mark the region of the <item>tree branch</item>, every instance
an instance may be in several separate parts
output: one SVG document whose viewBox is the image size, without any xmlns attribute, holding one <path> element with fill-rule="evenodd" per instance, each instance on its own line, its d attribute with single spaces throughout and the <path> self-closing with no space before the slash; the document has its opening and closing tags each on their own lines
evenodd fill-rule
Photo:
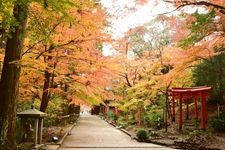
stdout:
<svg viewBox="0 0 225 150">
<path fill-rule="evenodd" d="M 22 55 L 23 56 L 24 55 L 34 48 L 37 44 L 41 43 L 44 39 L 41 40 L 35 43 L 25 51 Z"/>
<path fill-rule="evenodd" d="M 39 41 L 35 43 L 25 51 L 22 55 L 22 56 L 29 52 L 31 51 L 29 50 L 32 50 L 35 46 L 44 41 L 44 39 L 43 39 L 39 40 Z M 48 33 L 47 37 L 51 35 L 52 32 L 53 34 L 53 32 L 56 28 L 58 26 L 62 23 L 60 22 L 59 22 L 53 26 L 52 30 Z M 61 20 L 61 19 L 60 18 L 60 20 Z"/>
<path fill-rule="evenodd" d="M 157 15 L 162 15 L 174 12 L 175 11 L 186 6 L 197 5 L 195 6 L 200 6 L 213 7 L 217 9 L 223 14 L 225 14 L 225 7 L 224 7 L 220 5 L 214 4 L 209 2 L 203 1 L 195 2 L 185 1 L 181 1 L 179 6 L 177 7 L 173 10 L 165 13 L 159 14 Z M 174 1 L 166 0 L 162 0 L 167 3 L 175 4 L 175 3 Z"/>
<path fill-rule="evenodd" d="M 65 43 L 58 45 L 54 47 L 50 46 L 47 50 L 41 52 L 36 58 L 37 59 L 41 58 L 39 57 L 41 56 L 45 53 L 57 48 L 58 48 L 72 44 L 76 44 L 81 43 L 92 40 L 95 40 L 93 39 L 86 39 L 80 40 L 75 39 L 71 40 Z"/>
<path fill-rule="evenodd" d="M 117 74 L 120 76 L 124 78 L 125 78 L 126 81 L 128 86 L 131 87 L 132 87 L 132 85 L 129 80 L 128 75 L 127 73 L 120 73 L 122 74 Z"/>
</svg>

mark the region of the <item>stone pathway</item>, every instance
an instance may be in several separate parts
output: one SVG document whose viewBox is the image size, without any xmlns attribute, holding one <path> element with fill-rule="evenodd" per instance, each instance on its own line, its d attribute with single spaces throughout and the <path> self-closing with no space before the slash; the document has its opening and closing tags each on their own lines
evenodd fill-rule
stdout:
<svg viewBox="0 0 225 150">
<path fill-rule="evenodd" d="M 127 135 L 104 121 L 97 116 L 89 115 L 82 115 L 76 126 L 72 129 L 71 133 L 67 136 L 65 140 L 59 149 L 60 150 L 156 150 L 168 150 L 172 148 L 170 148 L 148 143 L 140 143 L 135 140 L 131 139 L 130 136 Z"/>
</svg>

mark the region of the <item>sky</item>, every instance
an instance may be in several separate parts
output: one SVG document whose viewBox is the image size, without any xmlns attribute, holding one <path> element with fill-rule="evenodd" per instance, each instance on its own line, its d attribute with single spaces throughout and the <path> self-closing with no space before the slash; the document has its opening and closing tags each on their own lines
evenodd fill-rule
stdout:
<svg viewBox="0 0 225 150">
<path fill-rule="evenodd" d="M 157 3 L 153 0 L 149 0 L 147 4 L 143 5 L 137 5 L 135 1 L 136 0 L 101 0 L 101 2 L 103 6 L 109 13 L 113 15 L 113 16 L 110 20 L 111 24 L 110 28 L 108 30 L 112 33 L 112 37 L 116 39 L 119 38 L 123 37 L 124 33 L 128 31 L 129 29 L 134 28 L 138 26 L 148 22 L 153 19 L 159 14 L 165 13 L 167 11 L 165 10 L 170 10 L 169 6 L 167 5 L 163 2 L 159 2 Z M 108 45 L 104 45 L 103 52 L 103 54 L 107 56 L 113 54 L 112 47 L 113 46 Z M 134 11 L 133 7 L 134 8 L 136 9 Z"/>
<path fill-rule="evenodd" d="M 122 37 L 124 32 L 128 31 L 129 29 L 143 24 L 150 21 L 151 20 L 156 17 L 157 14 L 165 13 L 165 10 L 170 7 L 163 2 L 162 1 L 157 3 L 153 0 L 149 0 L 148 4 L 142 5 L 135 5 L 135 0 L 101 0 L 102 5 L 110 12 L 112 12 L 115 16 L 111 21 L 112 24 L 111 29 L 113 33 L 113 37 L 115 38 Z M 129 12 L 124 9 L 131 8 L 129 9 L 134 8 L 132 7 L 136 7 L 137 10 Z M 120 12 L 118 11 L 123 11 L 126 13 Z"/>
<path fill-rule="evenodd" d="M 111 23 L 111 25 L 108 30 L 111 32 L 113 38 L 115 39 L 123 37 L 124 33 L 128 31 L 132 28 L 142 25 L 150 21 L 160 14 L 162 14 L 173 11 L 175 8 L 162 1 L 158 0 L 148 0 L 147 4 L 141 5 L 137 5 L 136 2 L 138 0 L 100 0 L 103 6 L 108 12 L 108 13 L 112 14 L 112 18 L 110 19 Z M 105 56 L 112 55 L 114 54 L 113 49 L 111 45 L 104 45 L 103 49 L 103 53 Z M 201 12 L 206 12 L 206 10 L 199 8 L 194 8 L 190 6 L 191 7 L 186 7 L 182 9 L 184 11 L 188 13 L 192 13 L 196 11 L 196 9 Z M 176 11 L 172 13 L 168 13 L 167 15 L 174 15 L 179 14 L 179 11 Z M 132 9 L 135 7 L 135 10 Z"/>
<path fill-rule="evenodd" d="M 116 38 L 122 37 L 124 32 L 128 31 L 131 28 L 133 28 L 148 22 L 150 21 L 160 14 L 164 14 L 167 13 L 166 15 L 168 16 L 172 15 L 176 15 L 180 13 L 179 11 L 173 11 L 175 9 L 173 6 L 168 3 L 158 0 L 147 0 L 147 3 L 143 5 L 137 5 L 137 0 L 100 0 L 103 6 L 108 12 L 113 14 L 114 17 L 112 17 L 111 22 L 111 27 L 110 27 L 113 33 L 113 37 Z M 201 12 L 206 12 L 206 11 L 203 7 L 202 9 L 198 7 L 188 6 L 190 7 L 184 7 L 182 10 L 188 13 L 192 13 L 196 11 L 196 9 Z M 127 10 L 132 8 L 134 7 L 137 9 L 134 11 L 130 11 L 130 12 Z M 174 12 L 173 13 L 169 13 L 167 12 L 171 12 L 172 11 Z"/>
</svg>

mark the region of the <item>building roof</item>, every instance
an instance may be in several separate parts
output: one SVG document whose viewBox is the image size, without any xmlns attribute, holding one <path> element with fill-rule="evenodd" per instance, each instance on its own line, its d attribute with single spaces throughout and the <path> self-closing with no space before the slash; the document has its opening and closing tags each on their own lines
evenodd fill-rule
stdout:
<svg viewBox="0 0 225 150">
<path fill-rule="evenodd" d="M 42 118 L 46 116 L 47 114 L 38 110 L 34 108 L 28 110 L 26 110 L 22 112 L 17 113 L 17 117 L 18 116 L 22 118 Z"/>
</svg>

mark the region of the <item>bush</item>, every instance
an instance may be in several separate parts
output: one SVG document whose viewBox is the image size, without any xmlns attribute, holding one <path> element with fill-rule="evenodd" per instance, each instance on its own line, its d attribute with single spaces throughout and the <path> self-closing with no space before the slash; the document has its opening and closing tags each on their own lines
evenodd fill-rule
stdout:
<svg viewBox="0 0 225 150">
<path fill-rule="evenodd" d="M 221 112 L 219 117 L 217 116 L 211 118 L 210 123 L 211 127 L 217 132 L 221 132 L 225 133 L 225 111 L 224 111 L 222 112 Z"/>
<path fill-rule="evenodd" d="M 137 120 L 135 120 L 131 119 L 133 120 L 128 120 L 127 124 L 130 125 L 137 125 L 138 121 L 137 123 Z"/>
<path fill-rule="evenodd" d="M 119 117 L 118 115 L 114 115 L 114 121 L 116 124 Z"/>
<path fill-rule="evenodd" d="M 126 118 L 120 115 L 118 115 L 118 118 L 116 123 L 119 125 L 122 125 L 124 127 L 128 126 L 128 121 L 127 123 Z"/>
<path fill-rule="evenodd" d="M 146 141 L 148 138 L 148 133 L 145 129 L 142 129 L 138 130 L 138 131 L 136 135 L 138 139 L 138 141 Z"/>
<path fill-rule="evenodd" d="M 161 115 L 160 114 L 156 114 L 152 113 L 153 114 L 144 117 L 146 125 L 148 126 L 146 127 L 151 127 L 157 129 L 158 129 L 162 128 L 163 124 L 163 119 Z"/>
<path fill-rule="evenodd" d="M 31 109 L 32 104 L 32 100 L 18 100 L 17 107 L 17 112 L 21 112 L 26 110 Z"/>
</svg>

